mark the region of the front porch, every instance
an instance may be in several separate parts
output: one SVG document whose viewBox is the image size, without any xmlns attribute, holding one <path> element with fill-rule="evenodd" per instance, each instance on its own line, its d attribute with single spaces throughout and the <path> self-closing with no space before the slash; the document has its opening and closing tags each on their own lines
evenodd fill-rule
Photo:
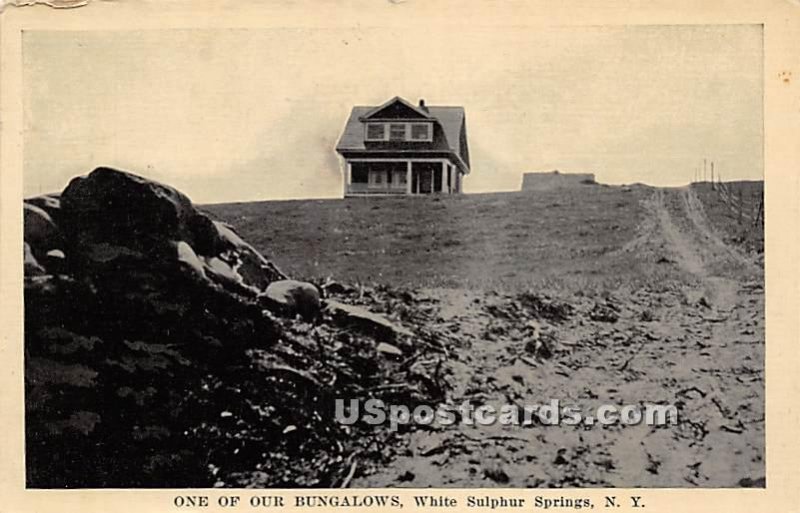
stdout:
<svg viewBox="0 0 800 513">
<path fill-rule="evenodd" d="M 411 195 L 440 193 L 449 194 L 460 192 L 460 174 L 457 167 L 446 159 L 348 159 L 345 164 L 346 168 L 344 192 L 344 196 L 379 195 Z"/>
</svg>

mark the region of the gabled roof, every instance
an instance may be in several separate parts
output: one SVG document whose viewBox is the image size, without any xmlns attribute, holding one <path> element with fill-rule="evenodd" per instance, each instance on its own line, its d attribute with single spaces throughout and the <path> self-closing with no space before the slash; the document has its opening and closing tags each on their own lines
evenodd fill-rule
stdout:
<svg viewBox="0 0 800 513">
<path fill-rule="evenodd" d="M 382 113 L 393 107 L 398 103 L 417 115 L 422 118 L 430 118 L 429 114 L 421 108 L 415 106 L 399 96 L 394 97 L 383 104 L 370 110 L 362 115 L 363 119 L 371 118 L 375 119 L 380 118 Z"/>
<path fill-rule="evenodd" d="M 409 142 L 390 148 L 398 152 L 407 149 L 414 152 L 451 153 L 460 161 L 465 172 L 469 172 L 470 165 L 466 134 L 465 113 L 463 107 L 453 106 L 428 106 L 426 115 L 434 124 L 434 137 L 432 142 L 428 143 Z M 364 122 L 398 100 L 417 111 L 422 111 L 401 98 L 393 98 L 379 107 L 367 106 L 357 106 L 353 107 L 341 137 L 336 147 L 337 152 L 341 153 L 356 152 L 363 152 L 382 149 L 380 143 L 365 143 L 365 135 Z"/>
</svg>

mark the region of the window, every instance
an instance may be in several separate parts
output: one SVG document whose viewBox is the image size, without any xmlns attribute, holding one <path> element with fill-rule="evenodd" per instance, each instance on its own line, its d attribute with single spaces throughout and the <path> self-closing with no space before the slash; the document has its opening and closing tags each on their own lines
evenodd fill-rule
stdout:
<svg viewBox="0 0 800 513">
<path fill-rule="evenodd" d="M 429 130 L 430 126 L 428 123 L 415 123 L 411 125 L 411 140 L 430 140 Z"/>
<path fill-rule="evenodd" d="M 367 125 L 367 129 L 366 140 L 384 140 L 384 133 L 385 125 L 381 123 L 369 123 Z"/>
<path fill-rule="evenodd" d="M 390 124 L 390 141 L 402 141 L 406 140 L 406 124 Z"/>
<path fill-rule="evenodd" d="M 395 179 L 397 183 L 397 184 L 405 186 L 407 183 L 407 175 L 406 171 L 396 171 L 395 174 Z"/>
<path fill-rule="evenodd" d="M 368 181 L 368 171 L 363 164 L 359 163 L 353 163 L 351 170 L 351 183 L 361 183 L 366 184 Z"/>
<path fill-rule="evenodd" d="M 365 141 L 410 141 L 414 142 L 427 141 L 432 141 L 433 124 L 429 122 L 370 122 L 366 124 Z"/>
</svg>

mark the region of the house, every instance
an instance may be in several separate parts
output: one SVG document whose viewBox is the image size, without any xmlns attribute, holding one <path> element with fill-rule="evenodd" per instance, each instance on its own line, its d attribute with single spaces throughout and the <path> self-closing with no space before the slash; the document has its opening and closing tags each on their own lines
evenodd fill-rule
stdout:
<svg viewBox="0 0 800 513">
<path fill-rule="evenodd" d="M 588 173 L 562 173 L 557 170 L 549 172 L 530 172 L 524 173 L 521 188 L 522 191 L 543 191 L 575 187 L 582 185 L 596 183 L 594 174 Z"/>
<path fill-rule="evenodd" d="M 415 106 L 398 96 L 379 106 L 357 106 L 353 108 L 336 148 L 344 163 L 344 196 L 383 195 L 452 194 L 461 192 L 463 179 L 470 171 L 464 108 L 448 106 L 426 106 L 423 99 Z"/>
</svg>

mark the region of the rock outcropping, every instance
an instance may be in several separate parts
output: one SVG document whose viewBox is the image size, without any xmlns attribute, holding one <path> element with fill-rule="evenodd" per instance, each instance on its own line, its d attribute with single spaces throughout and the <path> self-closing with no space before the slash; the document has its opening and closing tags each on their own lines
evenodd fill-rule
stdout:
<svg viewBox="0 0 800 513">
<path fill-rule="evenodd" d="M 378 322 L 380 330 L 350 332 L 337 313 L 336 322 L 326 311 L 316 285 L 289 280 L 275 265 L 237 235 L 235 229 L 204 214 L 183 194 L 170 187 L 115 169 L 99 168 L 86 176 L 74 179 L 62 193 L 25 201 L 25 350 L 27 477 L 29 487 L 54 487 L 319 486 L 334 486 L 348 470 L 342 463 L 353 449 L 353 434 L 333 421 L 333 397 L 363 397 L 368 387 L 390 380 L 410 383 L 416 401 L 423 401 L 426 394 L 393 359 L 384 358 L 377 345 L 412 334 L 386 319 L 356 319 L 359 324 Z"/>
</svg>

